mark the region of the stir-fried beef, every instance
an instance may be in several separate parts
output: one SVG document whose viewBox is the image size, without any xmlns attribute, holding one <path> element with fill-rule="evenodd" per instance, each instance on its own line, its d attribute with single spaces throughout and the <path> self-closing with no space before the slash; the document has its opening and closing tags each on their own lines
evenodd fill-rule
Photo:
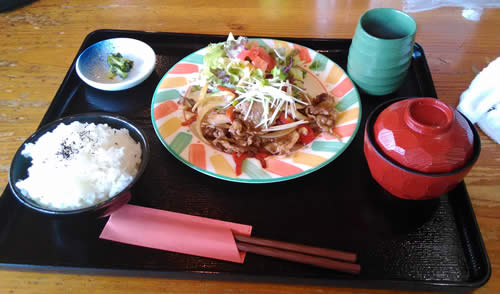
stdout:
<svg viewBox="0 0 500 294">
<path fill-rule="evenodd" d="M 261 146 L 262 141 L 258 135 L 262 132 L 253 131 L 242 121 L 238 119 L 235 119 L 230 127 L 221 126 L 214 127 L 211 125 L 206 125 L 202 128 L 204 137 L 215 147 L 220 150 L 227 153 L 231 153 L 235 152 L 240 153 L 250 152 L 257 153 Z"/>
<path fill-rule="evenodd" d="M 290 153 L 298 148 L 301 135 L 301 130 L 300 126 L 294 130 L 284 135 L 268 138 L 260 137 L 267 132 L 255 127 L 260 123 L 263 111 L 263 106 L 259 103 L 253 103 L 251 107 L 249 102 L 242 102 L 234 110 L 230 118 L 226 113 L 226 109 L 214 109 L 206 115 L 201 125 L 202 133 L 205 139 L 211 143 L 215 148 L 226 153 L 236 153 L 240 154 L 245 153 L 255 154 L 263 151 L 275 155 L 282 155 Z M 334 97 L 325 93 L 317 96 L 311 99 L 312 104 L 297 110 L 310 119 L 309 125 L 316 131 L 332 132 L 337 115 Z M 246 115 L 248 119 L 244 119 Z"/>
<path fill-rule="evenodd" d="M 239 146 L 233 142 L 232 142 L 227 138 L 218 138 L 212 141 L 213 145 L 224 152 L 228 153 L 232 153 L 236 152 L 236 153 L 240 154 L 244 153 L 248 151 L 248 148 L 245 146 Z"/>
<path fill-rule="evenodd" d="M 312 119 L 322 131 L 332 133 L 332 128 L 334 127 L 337 115 L 337 112 L 334 107 L 335 103 L 334 97 L 331 96 L 325 93 L 322 93 L 314 98 L 311 105 L 307 106 L 305 110 L 308 117 Z"/>
<path fill-rule="evenodd" d="M 254 127 L 260 123 L 264 109 L 261 103 L 252 103 L 251 109 L 250 112 L 245 120 L 245 121 L 249 123 Z M 251 103 L 245 101 L 241 103 L 236 106 L 237 111 L 239 111 L 243 117 L 245 117 L 249 110 L 250 106 Z"/>
<path fill-rule="evenodd" d="M 230 128 L 229 127 L 229 132 L 234 136 L 244 136 L 247 128 L 242 121 L 243 120 L 238 119 L 234 119 Z"/>
<path fill-rule="evenodd" d="M 290 152 L 290 150 L 294 147 L 298 140 L 300 136 L 298 132 L 294 131 L 290 133 L 290 134 L 273 139 L 273 141 L 269 143 L 267 143 L 263 146 L 265 150 L 274 155 L 282 154 L 286 154 Z"/>
</svg>

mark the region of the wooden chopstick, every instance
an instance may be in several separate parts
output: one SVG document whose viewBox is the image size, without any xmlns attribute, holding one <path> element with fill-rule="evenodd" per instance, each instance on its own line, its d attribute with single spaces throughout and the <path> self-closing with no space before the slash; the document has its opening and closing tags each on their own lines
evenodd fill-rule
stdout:
<svg viewBox="0 0 500 294">
<path fill-rule="evenodd" d="M 257 245 L 282 249 L 292 251 L 334 259 L 350 262 L 356 262 L 357 257 L 355 253 L 341 251 L 310 246 L 299 244 L 285 242 L 254 237 L 249 237 L 241 235 L 234 234 L 235 239 L 241 242 Z"/>
<path fill-rule="evenodd" d="M 361 268 L 360 264 L 350 263 L 356 261 L 356 254 L 328 249 L 278 241 L 245 236 L 234 234 L 236 242 L 237 248 L 241 251 L 278 258 L 282 259 L 311 265 L 359 275 Z M 334 260 L 332 259 L 339 259 L 345 261 Z"/>
</svg>

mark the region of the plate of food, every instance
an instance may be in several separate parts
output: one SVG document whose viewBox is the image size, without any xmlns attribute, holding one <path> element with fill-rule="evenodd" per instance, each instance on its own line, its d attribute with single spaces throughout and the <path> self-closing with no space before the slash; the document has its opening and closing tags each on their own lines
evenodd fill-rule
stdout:
<svg viewBox="0 0 500 294">
<path fill-rule="evenodd" d="M 351 143 L 360 125 L 361 119 L 361 105 L 360 96 L 353 84 L 342 68 L 322 54 L 306 47 L 285 41 L 270 39 L 248 39 L 244 37 L 235 38 L 230 34 L 225 42 L 209 45 L 185 57 L 171 68 L 160 81 L 153 95 L 151 109 L 152 124 L 158 137 L 167 150 L 186 165 L 200 172 L 224 180 L 247 183 L 267 183 L 289 180 L 314 172 L 335 160 Z"/>
</svg>

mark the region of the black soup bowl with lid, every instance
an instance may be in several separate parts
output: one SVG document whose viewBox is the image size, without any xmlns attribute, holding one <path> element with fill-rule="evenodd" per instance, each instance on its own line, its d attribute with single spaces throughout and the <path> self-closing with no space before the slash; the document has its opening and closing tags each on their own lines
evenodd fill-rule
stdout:
<svg viewBox="0 0 500 294">
<path fill-rule="evenodd" d="M 147 137 L 144 131 L 127 119 L 118 115 L 106 113 L 92 112 L 63 117 L 41 127 L 24 142 L 19 148 L 15 154 L 10 167 L 9 174 L 9 186 L 16 199 L 25 206 L 33 210 L 46 215 L 56 217 L 71 217 L 98 218 L 107 216 L 129 202 L 131 198 L 131 194 L 130 190 L 134 186 L 145 170 L 150 157 L 150 148 Z M 135 176 L 132 181 L 121 190 L 107 199 L 87 207 L 70 210 L 60 210 L 48 208 L 44 206 L 23 194 L 21 190 L 15 185 L 19 181 L 28 178 L 28 169 L 32 164 L 32 158 L 23 156 L 22 152 L 28 143 L 34 143 L 45 134 L 54 130 L 58 125 L 62 123 L 66 125 L 76 121 L 83 123 L 105 124 L 114 129 L 127 129 L 131 138 L 141 146 L 141 160 Z"/>
</svg>

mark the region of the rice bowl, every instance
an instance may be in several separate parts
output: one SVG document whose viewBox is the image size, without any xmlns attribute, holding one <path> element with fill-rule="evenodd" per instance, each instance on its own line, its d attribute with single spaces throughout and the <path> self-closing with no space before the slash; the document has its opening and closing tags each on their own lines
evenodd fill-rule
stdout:
<svg viewBox="0 0 500 294">
<path fill-rule="evenodd" d="M 130 191 L 145 170 L 149 159 L 149 145 L 145 132 L 125 118 L 117 115 L 104 113 L 85 113 L 62 118 L 45 125 L 28 138 L 15 154 L 9 171 L 9 185 L 14 196 L 24 205 L 39 212 L 50 215 L 71 215 L 105 217 L 132 199 Z"/>
<path fill-rule="evenodd" d="M 54 131 L 46 133 L 35 143 L 28 143 L 22 152 L 23 156 L 32 157 L 32 165 L 28 170 L 29 175 L 26 179 L 18 181 L 16 185 L 24 195 L 31 198 L 44 207 L 57 210 L 67 210 L 84 208 L 108 199 L 119 192 L 130 183 L 137 173 L 141 158 L 141 149 L 140 144 L 132 140 L 127 129 L 113 129 L 106 124 L 82 123 L 76 121 L 67 125 L 62 123 L 58 125 Z"/>
</svg>

